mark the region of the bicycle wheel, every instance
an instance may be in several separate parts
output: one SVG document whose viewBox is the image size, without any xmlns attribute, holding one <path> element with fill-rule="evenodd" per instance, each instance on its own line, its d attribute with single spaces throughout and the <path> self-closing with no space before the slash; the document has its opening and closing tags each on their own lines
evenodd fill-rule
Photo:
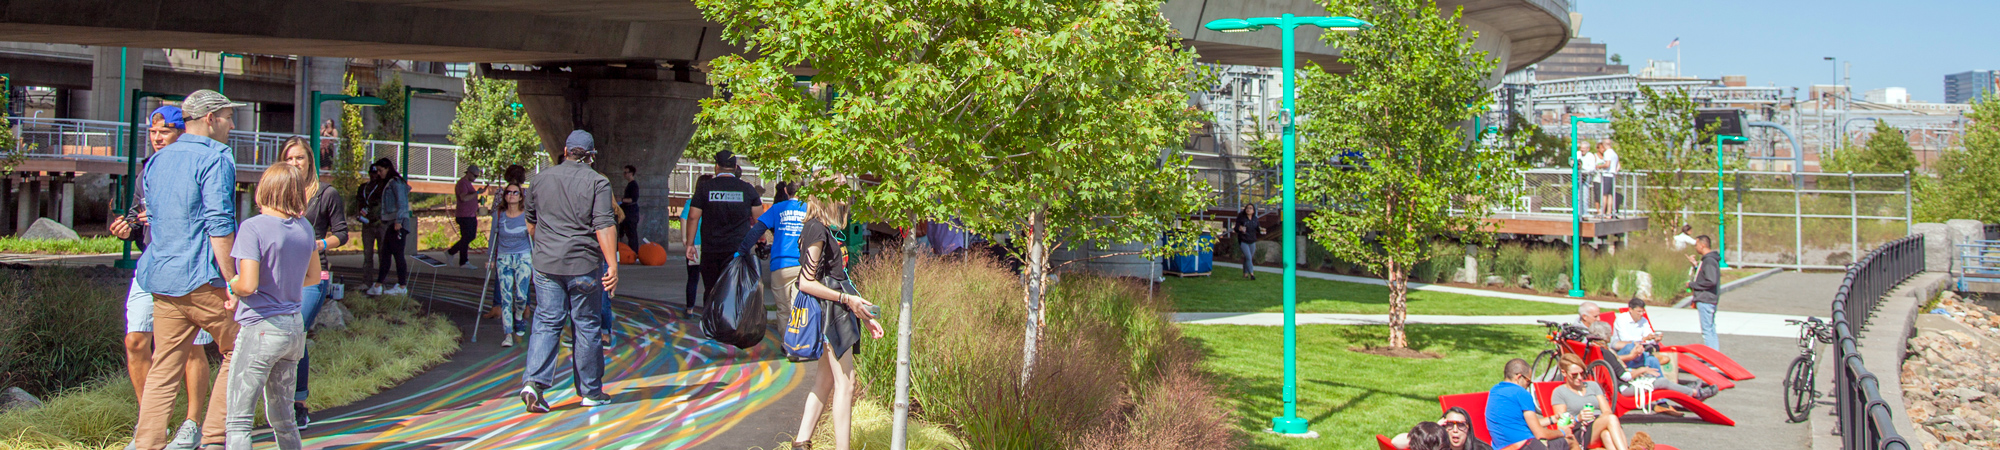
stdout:
<svg viewBox="0 0 2000 450">
<path fill-rule="evenodd" d="M 1814 386 L 1812 361 L 1808 355 L 1799 355 L 1790 365 L 1784 379 L 1784 405 L 1788 418 L 1788 423 L 1799 423 L 1808 419 L 1810 410 L 1814 405 Z"/>
<path fill-rule="evenodd" d="M 1557 364 L 1560 360 L 1560 353 L 1555 350 L 1543 350 L 1531 362 L 1530 374 L 1532 381 L 1539 382 L 1558 381 L 1562 378 L 1557 369 Z"/>
<path fill-rule="evenodd" d="M 1617 376 L 1620 372 L 1605 361 L 1601 360 L 1592 362 L 1585 366 L 1585 374 L 1588 379 L 1598 383 L 1606 398 L 1608 411 L 1604 411 L 1604 414 L 1616 416 L 1619 412 L 1618 408 L 1623 395 L 1619 390 L 1622 380 Z M 1645 409 L 1645 405 L 1636 405 L 1641 409 Z"/>
</svg>

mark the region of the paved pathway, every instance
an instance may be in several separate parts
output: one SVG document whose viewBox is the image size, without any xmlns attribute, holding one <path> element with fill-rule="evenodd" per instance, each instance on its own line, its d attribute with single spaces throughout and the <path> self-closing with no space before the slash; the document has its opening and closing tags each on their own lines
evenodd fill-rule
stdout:
<svg viewBox="0 0 2000 450">
<path fill-rule="evenodd" d="M 1781 277 L 1789 274 L 1778 274 L 1723 296 L 1723 309 L 1716 317 L 1717 334 L 1770 337 L 1796 337 L 1798 328 L 1784 323 L 1787 319 L 1802 319 L 1808 312 L 1803 308 L 1793 308 L 1800 315 L 1739 310 L 1739 305 L 1760 305 L 1779 302 L 1775 296 L 1749 296 L 1737 294 L 1746 290 L 1760 290 L 1759 285 L 1805 283 L 1816 283 L 1817 279 L 1799 280 Z M 1593 301 L 1418 283 L 1409 283 L 1411 290 L 1444 292 L 1539 302 L 1576 305 L 1591 301 L 1610 311 L 1626 306 L 1620 303 Z M 1430 324 L 1505 324 L 1536 325 L 1538 320 L 1566 322 L 1575 320 L 1574 314 L 1551 316 L 1459 316 L 1415 315 L 1409 316 L 1409 323 Z M 1176 322 L 1196 324 L 1282 325 L 1283 313 L 1176 313 Z M 1695 310 L 1655 307 L 1648 310 L 1657 330 L 1664 332 L 1700 333 L 1699 316 Z M 1298 323 L 1351 325 L 1387 323 L 1387 315 L 1349 314 L 1297 314 Z M 1298 276 L 1325 280 L 1382 285 L 1387 282 L 1379 279 L 1299 271 Z M 1801 303 L 1817 294 L 1807 287 L 1799 286 L 1800 294 L 1790 300 Z M 1259 272 L 1282 273 L 1281 268 L 1257 267 Z M 1217 262 L 1217 267 L 1241 268 L 1233 264 Z M 1832 294 L 1830 290 L 1823 297 L 1822 303 L 1831 302 Z M 1828 313 L 1823 305 L 1818 314 L 1825 317 Z M 1832 283 L 1836 289 L 1841 279 L 1834 278 Z M 1782 291 L 1786 288 L 1772 288 L 1768 290 Z"/>
<path fill-rule="evenodd" d="M 511 348 L 499 348 L 500 324 L 490 319 L 480 323 L 479 342 L 466 342 L 453 360 L 397 387 L 350 406 L 322 412 L 305 435 L 307 448 L 342 449 L 424 449 L 437 448 L 576 449 L 731 448 L 769 447 L 786 440 L 795 426 L 809 372 L 785 361 L 773 342 L 744 351 L 706 339 L 695 323 L 682 319 L 684 270 L 679 267 L 622 266 L 623 285 L 614 304 L 618 344 L 606 369 L 606 390 L 614 399 L 611 405 L 582 409 L 563 370 L 549 393 L 554 412 L 538 415 L 525 413 L 517 396 L 524 366 L 525 343 Z M 471 302 L 477 298 L 477 270 L 444 269 L 435 308 L 452 316 L 469 336 L 472 324 Z M 429 267 L 411 275 L 420 300 L 429 296 Z M 337 257 L 335 262 L 352 268 L 359 265 L 356 257 Z"/>
</svg>

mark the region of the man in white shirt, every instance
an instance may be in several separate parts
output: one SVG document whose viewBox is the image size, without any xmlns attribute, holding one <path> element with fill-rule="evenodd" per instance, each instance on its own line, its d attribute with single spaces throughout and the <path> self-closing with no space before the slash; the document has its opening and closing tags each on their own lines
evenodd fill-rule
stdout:
<svg viewBox="0 0 2000 450">
<path fill-rule="evenodd" d="M 1646 304 L 1643 300 L 1635 298 L 1628 301 L 1628 312 L 1616 316 L 1611 347 L 1622 362 L 1630 369 L 1647 368 L 1664 373 L 1661 357 L 1647 350 L 1649 345 L 1656 347 L 1661 341 L 1661 335 L 1655 330 L 1646 314 Z"/>
<path fill-rule="evenodd" d="M 1609 140 L 1599 141 L 1597 159 L 1600 178 L 1599 186 L 1601 190 L 1600 194 L 1602 198 L 1599 209 L 1599 216 L 1615 218 L 1615 214 L 1617 205 L 1615 195 L 1615 174 L 1621 169 L 1617 153 Z"/>
<path fill-rule="evenodd" d="M 1598 178 L 1596 172 L 1601 163 L 1600 159 L 1593 148 L 1581 148 L 1578 153 L 1578 169 L 1581 173 L 1580 180 L 1582 185 L 1575 187 L 1582 192 L 1573 200 L 1580 203 L 1574 207 L 1582 208 L 1584 218 L 1592 215 L 1589 203 L 1597 200 L 1599 189 L 1596 185 Z"/>
</svg>

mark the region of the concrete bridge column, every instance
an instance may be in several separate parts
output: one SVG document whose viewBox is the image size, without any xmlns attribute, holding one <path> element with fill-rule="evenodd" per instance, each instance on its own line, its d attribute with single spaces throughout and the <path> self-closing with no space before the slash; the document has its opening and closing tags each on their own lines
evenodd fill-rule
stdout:
<svg viewBox="0 0 2000 450">
<path fill-rule="evenodd" d="M 126 98 L 120 92 L 121 47 L 96 46 L 91 48 L 93 59 L 91 87 L 86 116 L 90 120 L 121 121 L 129 106 L 125 104 Z M 140 48 L 130 48 L 126 55 L 124 86 L 128 93 L 130 89 L 143 89 L 145 56 L 148 49 Z"/>
<path fill-rule="evenodd" d="M 571 130 L 582 129 L 592 133 L 600 153 L 592 166 L 610 179 L 614 197 L 622 195 L 625 182 L 621 173 L 625 164 L 638 168 L 640 184 L 638 230 L 640 238 L 665 245 L 671 236 L 668 213 L 671 174 L 681 158 L 695 130 L 693 119 L 699 109 L 699 100 L 711 96 L 711 87 L 700 83 L 655 79 L 560 78 L 537 73 L 513 72 L 498 74 L 489 72 L 489 76 L 518 79 L 520 101 L 536 129 L 544 148 L 553 154 L 559 151 Z"/>
</svg>

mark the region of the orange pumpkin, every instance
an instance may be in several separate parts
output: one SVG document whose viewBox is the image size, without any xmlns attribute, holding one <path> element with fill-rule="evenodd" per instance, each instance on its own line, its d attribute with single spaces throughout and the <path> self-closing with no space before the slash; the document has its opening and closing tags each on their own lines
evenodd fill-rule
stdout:
<svg viewBox="0 0 2000 450">
<path fill-rule="evenodd" d="M 619 243 L 618 248 L 619 264 L 634 264 L 638 262 L 637 252 L 628 245 L 624 243 Z"/>
<path fill-rule="evenodd" d="M 665 247 L 657 243 L 648 242 L 641 245 L 638 253 L 638 257 L 641 264 L 648 266 L 661 266 L 666 264 L 668 257 Z"/>
</svg>

